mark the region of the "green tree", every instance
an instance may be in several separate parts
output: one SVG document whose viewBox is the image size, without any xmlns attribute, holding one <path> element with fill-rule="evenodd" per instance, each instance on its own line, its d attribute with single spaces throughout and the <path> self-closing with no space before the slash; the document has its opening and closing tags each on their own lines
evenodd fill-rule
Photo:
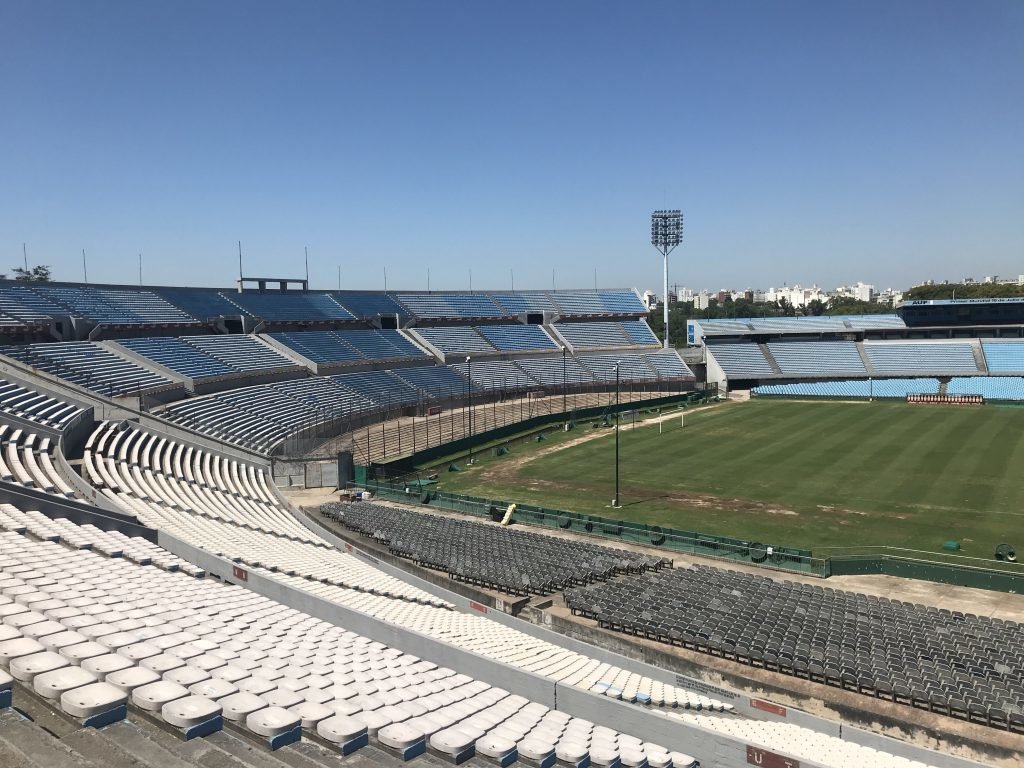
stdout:
<svg viewBox="0 0 1024 768">
<path fill-rule="evenodd" d="M 29 269 L 22 267 L 16 267 L 12 270 L 15 276 L 14 279 L 20 282 L 52 282 L 51 269 L 48 265 L 37 265 Z"/>
<path fill-rule="evenodd" d="M 944 284 L 915 286 L 905 293 L 904 299 L 924 300 L 992 298 L 1015 297 L 1024 296 L 1024 286 L 1013 284 L 983 283 L 972 283 L 968 284 Z"/>
</svg>

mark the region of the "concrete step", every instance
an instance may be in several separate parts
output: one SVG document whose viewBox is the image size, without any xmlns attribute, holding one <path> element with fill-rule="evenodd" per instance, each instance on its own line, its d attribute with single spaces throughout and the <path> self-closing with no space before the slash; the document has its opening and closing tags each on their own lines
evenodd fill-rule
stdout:
<svg viewBox="0 0 1024 768">
<path fill-rule="evenodd" d="M 95 763 L 75 752 L 52 734 L 27 719 L 5 718 L 0 724 L 0 740 L 5 752 L 13 754 L 11 764 L 33 768 L 102 768 L 103 763 Z"/>
<path fill-rule="evenodd" d="M 194 768 L 197 764 L 193 758 L 196 751 L 205 751 L 203 745 L 181 741 L 145 722 L 139 723 L 129 719 L 109 725 L 102 729 L 102 735 L 116 750 L 131 757 L 142 765 L 172 768 Z"/>
</svg>

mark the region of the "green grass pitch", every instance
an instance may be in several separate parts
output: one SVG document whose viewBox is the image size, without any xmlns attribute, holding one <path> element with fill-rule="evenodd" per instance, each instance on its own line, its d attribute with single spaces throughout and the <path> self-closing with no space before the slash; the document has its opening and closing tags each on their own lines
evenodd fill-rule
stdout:
<svg viewBox="0 0 1024 768">
<path fill-rule="evenodd" d="M 441 473 L 440 490 L 521 502 L 789 546 L 813 548 L 816 554 L 828 554 L 823 548 L 884 545 L 937 552 L 948 539 L 962 541 L 962 554 L 991 559 L 995 545 L 1007 541 L 1024 551 L 1024 471 L 1024 409 L 994 406 L 974 407 L 909 405 L 891 402 L 857 403 L 756 400 L 745 403 L 728 403 L 685 413 L 685 428 L 677 414 L 664 422 L 661 435 L 656 422 L 620 431 L 621 510 L 608 508 L 614 493 L 614 430 L 594 430 L 589 423 L 544 442 L 519 445 L 502 458 L 487 452 L 474 466 L 459 473 Z"/>
</svg>

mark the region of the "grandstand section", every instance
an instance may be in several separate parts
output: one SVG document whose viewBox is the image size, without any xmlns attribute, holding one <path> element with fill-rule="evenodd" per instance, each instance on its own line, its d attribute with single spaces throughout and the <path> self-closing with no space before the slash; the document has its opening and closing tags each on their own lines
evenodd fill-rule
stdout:
<svg viewBox="0 0 1024 768">
<path fill-rule="evenodd" d="M 703 344 L 706 339 L 721 337 L 773 336 L 791 334 L 815 335 L 819 337 L 832 336 L 836 334 L 853 334 L 861 338 L 877 338 L 876 331 L 904 331 L 908 327 L 898 315 L 856 315 L 852 316 L 824 316 L 718 319 L 692 319 L 687 321 L 687 341 L 693 345 Z"/>
<path fill-rule="evenodd" d="M 1024 632 L 1022 625 L 949 611 L 696 565 L 690 568 L 654 572 L 565 591 L 566 602 L 575 613 L 595 619 L 603 626 L 814 681 L 1002 729 L 1024 730 L 1024 710 L 1018 702 L 1024 697 L 1019 638 Z"/>
<path fill-rule="evenodd" d="M 9 623 L 0 645 L 0 662 L 20 682 L 66 715 L 101 726 L 140 712 L 192 737 L 208 736 L 222 729 L 226 721 L 274 750 L 313 736 L 337 753 L 350 754 L 372 742 L 410 759 L 426 751 L 428 739 L 434 750 L 462 755 L 495 749 L 514 758 L 517 747 L 554 756 L 562 730 L 574 721 L 528 700 L 288 608 L 242 589 L 64 547 L 53 541 L 33 541 L 22 533 L 33 518 L 9 507 L 3 514 L 2 526 L 13 531 L 0 535 L 4 574 L 25 585 L 14 574 L 38 573 L 38 586 L 7 598 L 7 615 L 27 618 Z M 100 609 L 93 613 L 139 617 L 101 632 L 102 621 L 72 621 L 85 611 L 34 616 L 30 606 L 68 590 L 56 580 L 65 571 L 83 574 L 75 583 L 89 586 L 90 596 L 77 604 Z M 639 741 L 618 744 L 619 733 L 609 731 L 609 751 L 664 758 L 663 765 L 674 765 L 669 748 Z M 124 585 L 131 585 L 135 594 L 150 596 L 140 600 L 124 595 Z M 508 724 L 523 727 L 510 741 Z M 386 672 L 372 676 L 359 674 L 370 668 Z M 675 752 L 682 767 L 693 760 Z M 500 726 L 502 730 L 487 740 L 486 733 Z M 268 647 L 260 637 L 278 638 Z"/>
<path fill-rule="evenodd" d="M 778 365 L 783 375 L 808 376 L 836 375 L 867 376 L 867 370 L 855 344 L 851 342 L 828 342 L 824 341 L 811 343 L 795 341 L 780 341 L 767 344 L 769 352 Z"/>
<path fill-rule="evenodd" d="M 133 395 L 157 388 L 172 386 L 174 382 L 110 351 L 97 343 L 85 342 L 69 342 L 65 343 L 46 343 L 0 347 L 0 354 L 60 378 L 103 396 L 114 397 L 127 394 Z"/>
<path fill-rule="evenodd" d="M 1013 374 L 1024 375 L 1024 342 L 1008 341 L 982 341 L 982 348 L 987 369 L 991 374 L 1004 374 L 1009 373 Z"/>
<path fill-rule="evenodd" d="M 412 316 L 429 319 L 434 318 L 438 319 L 451 318 L 464 319 L 495 318 L 504 316 L 504 311 L 485 294 L 433 293 L 398 293 L 393 297 L 406 307 Z"/>
<path fill-rule="evenodd" d="M 480 353 L 489 354 L 498 351 L 491 343 L 474 328 L 463 326 L 443 326 L 441 327 L 418 327 L 411 332 L 443 356 L 470 353 Z"/>
<path fill-rule="evenodd" d="M 748 379 L 773 376 L 778 372 L 766 356 L 764 347 L 757 344 L 741 342 L 739 343 L 724 343 L 709 345 L 706 349 L 710 368 L 712 362 L 719 366 L 721 374 L 713 379 L 714 374 L 709 371 L 709 379 L 723 380 L 728 379 Z"/>
<path fill-rule="evenodd" d="M 534 325 L 511 324 L 477 326 L 475 330 L 480 334 L 497 350 L 502 352 L 545 351 L 554 351 L 559 347 L 544 331 L 540 326 Z"/>
<path fill-rule="evenodd" d="M 347 527 L 388 546 L 391 552 L 425 566 L 447 572 L 451 578 L 481 585 L 514 595 L 549 594 L 574 585 L 583 585 L 623 574 L 670 567 L 670 560 L 568 540 L 555 539 L 547 535 L 504 528 L 498 530 L 473 522 L 369 504 L 332 504 L 322 507 L 321 512 Z"/>
<path fill-rule="evenodd" d="M 927 342 L 909 343 L 887 342 L 865 342 L 864 349 L 873 372 L 881 374 L 890 373 L 919 373 L 942 374 L 953 372 L 964 372 L 977 373 L 979 370 L 971 343 L 967 342 Z"/>
<path fill-rule="evenodd" d="M 269 371 L 298 368 L 297 364 L 260 341 L 257 335 L 235 335 L 182 337 L 182 341 L 233 368 L 244 372 Z"/>
<path fill-rule="evenodd" d="M 531 387 L 537 385 L 537 381 L 529 376 L 523 367 L 511 361 L 488 359 L 474 361 L 471 366 L 463 362 L 451 364 L 447 367 L 464 379 L 471 379 L 474 386 L 487 390 L 499 390 L 509 392 Z M 574 363 L 574 371 L 580 370 L 578 364 Z M 569 379 L 575 384 L 581 379 Z M 568 375 L 568 359 L 567 361 L 567 377 Z M 587 381 L 593 380 L 588 376 Z"/>
<path fill-rule="evenodd" d="M 624 347 L 629 346 L 633 343 L 621 324 L 613 322 L 576 322 L 556 324 L 552 327 L 567 343 L 572 350 L 600 347 Z"/>
<path fill-rule="evenodd" d="M 140 289 L 123 289 L 45 284 L 32 286 L 31 290 L 53 304 L 63 308 L 66 315 L 88 319 L 99 324 L 122 325 L 169 325 L 196 324 L 195 319 L 152 291 Z"/>
<path fill-rule="evenodd" d="M 240 373 L 238 366 L 230 365 L 197 347 L 187 343 L 183 339 L 172 337 L 125 338 L 116 343 L 129 350 L 190 379 L 200 379 Z"/>
<path fill-rule="evenodd" d="M 329 295 L 317 293 L 285 293 L 271 294 L 245 291 L 227 297 L 231 302 L 244 310 L 248 314 L 268 322 L 287 323 L 324 323 L 355 319 L 352 314 Z"/>
<path fill-rule="evenodd" d="M 752 394 L 762 396 L 802 397 L 846 399 L 868 399 L 872 397 L 882 399 L 905 399 L 908 394 L 938 394 L 940 390 L 940 382 L 933 378 L 909 378 L 905 379 L 883 379 L 832 381 L 820 381 L 786 384 L 766 384 L 752 388 Z"/>
<path fill-rule="evenodd" d="M 945 393 L 951 395 L 959 395 L 963 394 L 980 395 L 987 401 L 1002 401 L 1019 402 L 1024 400 L 1024 378 L 1016 376 L 1007 376 L 1003 377 L 952 377 L 946 386 Z"/>
</svg>

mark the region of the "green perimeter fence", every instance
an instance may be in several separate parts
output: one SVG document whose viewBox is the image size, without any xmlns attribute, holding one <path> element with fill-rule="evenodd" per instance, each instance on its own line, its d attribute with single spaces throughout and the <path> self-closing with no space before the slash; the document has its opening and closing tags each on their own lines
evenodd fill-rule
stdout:
<svg viewBox="0 0 1024 768">
<path fill-rule="evenodd" d="M 517 503 L 514 512 L 515 521 L 569 532 L 582 533 L 624 543 L 657 548 L 677 553 L 687 553 L 819 576 L 827 576 L 827 561 L 811 557 L 811 551 L 657 526 Z M 418 503 L 441 509 L 499 520 L 505 515 L 509 502 L 459 494 L 434 491 L 414 480 L 406 483 L 368 478 L 361 486 L 381 499 Z"/>
</svg>

